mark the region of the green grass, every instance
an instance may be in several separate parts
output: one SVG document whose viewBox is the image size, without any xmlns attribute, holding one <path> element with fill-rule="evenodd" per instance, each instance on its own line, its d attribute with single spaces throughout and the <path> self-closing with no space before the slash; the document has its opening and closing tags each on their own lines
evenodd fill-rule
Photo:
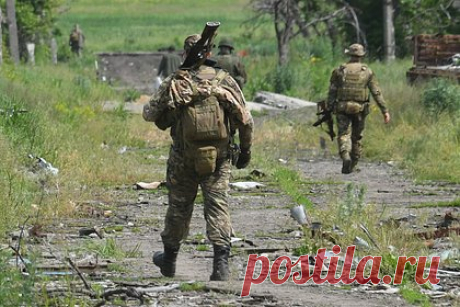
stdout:
<svg viewBox="0 0 460 307">
<path fill-rule="evenodd" d="M 427 208 L 446 207 L 460 207 L 460 198 L 459 198 L 452 201 L 431 202 L 416 204 L 409 206 L 412 208 Z"/>
<path fill-rule="evenodd" d="M 432 306 L 429 297 L 421 293 L 418 289 L 410 287 L 401 287 L 400 289 L 400 293 L 401 295 L 408 303 L 419 306 L 428 307 Z"/>
<path fill-rule="evenodd" d="M 250 10 L 245 7 L 249 4 L 249 0 L 212 0 L 205 3 L 198 0 L 182 0 L 168 1 L 142 0 L 138 1 L 122 0 L 107 1 L 101 0 L 78 0 L 71 3 L 70 9 L 61 19 L 58 24 L 64 34 L 62 40 L 67 40 L 73 24 L 78 23 L 83 30 L 86 37 L 86 45 L 88 52 L 115 51 L 155 51 L 159 48 L 174 44 L 178 50 L 182 48 L 183 40 L 187 34 L 200 33 L 207 21 L 221 21 L 220 35 L 233 36 L 236 45 L 242 44 L 246 30 L 240 26 L 242 22 L 250 17 Z"/>
</svg>

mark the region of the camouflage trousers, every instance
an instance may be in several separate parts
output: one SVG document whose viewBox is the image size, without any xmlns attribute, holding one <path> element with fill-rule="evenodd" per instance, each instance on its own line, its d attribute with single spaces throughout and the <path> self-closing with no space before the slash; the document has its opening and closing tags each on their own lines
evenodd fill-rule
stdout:
<svg viewBox="0 0 460 307">
<path fill-rule="evenodd" d="M 339 154 L 343 157 L 344 153 L 349 153 L 351 158 L 357 162 L 361 156 L 362 152 L 362 142 L 363 134 L 365 126 L 365 119 L 367 115 L 364 111 L 356 114 L 347 114 L 337 113 L 336 117 L 338 129 L 338 142 Z"/>
<path fill-rule="evenodd" d="M 190 223 L 194 207 L 194 202 L 200 185 L 203 194 L 204 202 L 204 215 L 206 222 L 206 230 L 208 239 L 215 245 L 224 246 L 230 246 L 230 240 L 232 229 L 228 205 L 228 197 L 229 183 L 231 171 L 231 165 L 229 160 L 225 159 L 218 160 L 215 172 L 209 176 L 199 177 L 196 173 L 193 167 L 186 165 L 183 157 L 180 152 L 171 149 L 167 167 L 167 186 L 169 190 L 169 205 L 165 219 L 165 227 L 161 234 L 162 240 L 164 245 L 171 248 L 177 248 L 188 235 Z"/>
</svg>

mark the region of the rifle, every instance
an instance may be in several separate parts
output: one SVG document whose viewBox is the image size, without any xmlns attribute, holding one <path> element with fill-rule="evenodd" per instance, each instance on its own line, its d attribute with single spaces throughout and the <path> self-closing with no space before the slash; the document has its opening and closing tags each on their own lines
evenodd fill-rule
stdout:
<svg viewBox="0 0 460 307">
<path fill-rule="evenodd" d="M 327 122 L 327 128 L 326 132 L 327 132 L 331 139 L 331 141 L 333 141 L 336 135 L 334 131 L 334 124 L 332 115 L 332 111 L 328 111 L 326 107 L 326 102 L 327 101 L 324 100 L 317 102 L 317 111 L 318 109 L 317 115 L 323 117 L 320 117 L 313 125 L 315 128 L 325 122 L 326 124 Z"/>
<path fill-rule="evenodd" d="M 213 41 L 216 35 L 217 28 L 220 26 L 220 22 L 207 22 L 205 27 L 198 42 L 194 45 L 188 53 L 186 58 L 179 69 L 186 70 L 192 69 L 201 65 L 205 62 L 206 58 L 206 54 L 211 51 L 214 46 Z"/>
</svg>

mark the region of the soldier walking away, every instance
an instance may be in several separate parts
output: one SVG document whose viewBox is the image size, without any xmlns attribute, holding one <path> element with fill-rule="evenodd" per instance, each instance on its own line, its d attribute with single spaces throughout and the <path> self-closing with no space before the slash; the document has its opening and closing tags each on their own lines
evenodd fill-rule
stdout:
<svg viewBox="0 0 460 307">
<path fill-rule="evenodd" d="M 213 245 L 214 257 L 211 280 L 222 281 L 228 280 L 229 276 L 228 257 L 229 259 L 232 227 L 230 220 L 228 201 L 229 182 L 231 169 L 233 133 L 238 130 L 241 150 L 236 165 L 237 169 L 245 168 L 250 161 L 253 136 L 253 120 L 246 106 L 245 100 L 235 80 L 224 70 L 212 67 L 212 63 L 209 59 L 211 48 L 200 49 L 203 41 L 198 33 L 187 37 L 184 42 L 185 56 L 184 67 L 189 55 L 200 54 L 205 58 L 206 62 L 199 61 L 195 66 L 178 70 L 163 81 L 158 91 L 144 107 L 143 118 L 147 121 L 154 122 L 159 129 L 171 128 L 170 133 L 173 142 L 170 151 L 167 166 L 168 207 L 165 219 L 165 227 L 161 234 L 164 250 L 155 252 L 153 258 L 154 264 L 158 266 L 163 276 L 174 277 L 176 269 L 176 261 L 182 241 L 187 237 L 197 191 L 200 185 L 204 198 L 204 212 L 207 236 Z"/>
<path fill-rule="evenodd" d="M 163 55 L 162 59 L 160 63 L 158 71 L 158 75 L 161 79 L 165 79 L 165 78 L 173 73 L 180 67 L 182 60 L 182 59 L 179 55 L 175 53 L 175 47 L 170 45 L 167 49 L 168 53 Z"/>
<path fill-rule="evenodd" d="M 247 76 L 244 65 L 241 60 L 239 56 L 233 53 L 234 48 L 232 40 L 229 38 L 222 38 L 220 41 L 218 46 L 219 50 L 218 54 L 216 58 L 217 66 L 229 72 L 232 77 L 237 81 L 241 89 L 242 89 L 247 80 Z"/>
<path fill-rule="evenodd" d="M 349 62 L 341 65 L 333 71 L 331 76 L 327 104 L 327 111 L 335 113 L 338 129 L 338 146 L 340 155 L 343 161 L 342 173 L 348 174 L 354 171 L 361 156 L 363 132 L 365 125 L 365 119 L 369 112 L 369 96 L 372 95 L 383 115 L 384 123 L 389 123 L 390 119 L 390 114 L 383 97 L 375 75 L 372 71 L 362 60 L 365 55 L 364 47 L 359 44 L 353 44 L 344 53 L 350 56 Z"/>
<path fill-rule="evenodd" d="M 85 38 L 83 33 L 78 24 L 75 24 L 75 25 L 69 37 L 69 45 L 71 49 L 71 51 L 80 57 L 82 56 L 82 51 L 84 46 Z"/>
</svg>

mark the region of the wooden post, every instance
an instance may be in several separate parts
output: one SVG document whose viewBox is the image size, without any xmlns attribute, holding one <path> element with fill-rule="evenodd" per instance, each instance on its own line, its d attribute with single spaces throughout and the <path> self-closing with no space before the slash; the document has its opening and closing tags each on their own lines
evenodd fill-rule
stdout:
<svg viewBox="0 0 460 307">
<path fill-rule="evenodd" d="M 9 32 L 9 38 L 10 50 L 11 56 L 15 64 L 18 64 L 20 60 L 19 55 L 19 49 L 18 38 L 16 18 L 15 0 L 6 0 L 7 20 L 8 20 Z"/>
<path fill-rule="evenodd" d="M 56 39 L 57 38 L 53 37 L 51 39 L 51 49 L 52 63 L 56 65 L 58 61 L 57 56 L 58 48 L 57 44 Z"/>
</svg>

